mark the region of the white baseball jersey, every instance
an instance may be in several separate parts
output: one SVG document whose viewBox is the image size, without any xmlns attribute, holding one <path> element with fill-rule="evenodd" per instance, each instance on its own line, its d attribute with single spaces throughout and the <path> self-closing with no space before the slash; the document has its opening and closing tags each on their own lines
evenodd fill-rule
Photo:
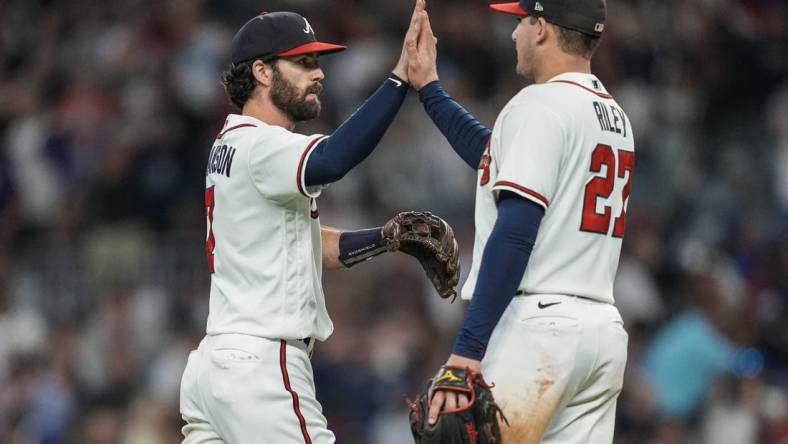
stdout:
<svg viewBox="0 0 788 444">
<path fill-rule="evenodd" d="M 626 221 L 626 209 L 634 163 L 634 144 L 629 119 L 595 76 L 581 73 L 563 73 L 545 83 L 528 86 L 510 100 L 498 116 L 487 151 L 483 157 L 478 176 L 475 216 L 476 232 L 472 268 L 462 291 L 463 298 L 470 299 L 475 288 L 484 249 L 497 218 L 497 195 L 502 190 L 513 192 L 544 207 L 545 211 L 530 258 L 519 288 L 527 294 L 559 294 L 580 296 L 613 304 L 613 287 Z"/>
<path fill-rule="evenodd" d="M 293 339 L 312 337 L 322 341 L 332 333 L 333 326 L 326 310 L 321 283 L 322 263 L 321 233 L 315 199 L 321 193 L 321 187 L 307 188 L 304 179 L 304 169 L 311 151 L 324 136 L 303 136 L 247 116 L 230 114 L 211 151 L 206 172 L 207 255 L 212 274 L 209 313 L 206 332 L 210 335 L 236 333 L 270 338 Z"/>
</svg>

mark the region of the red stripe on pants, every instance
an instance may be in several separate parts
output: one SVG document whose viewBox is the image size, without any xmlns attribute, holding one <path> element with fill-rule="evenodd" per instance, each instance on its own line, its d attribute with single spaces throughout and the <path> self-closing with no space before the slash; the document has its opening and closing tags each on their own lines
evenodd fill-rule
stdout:
<svg viewBox="0 0 788 444">
<path fill-rule="evenodd" d="M 286 366 L 286 340 L 281 340 L 280 351 L 280 366 L 283 378 L 283 382 L 286 390 L 291 394 L 293 401 L 293 408 L 295 413 L 298 418 L 302 434 L 306 444 L 312 444 L 311 438 L 310 438 L 303 415 L 300 409 L 298 394 L 291 388 L 289 377 Z"/>
</svg>

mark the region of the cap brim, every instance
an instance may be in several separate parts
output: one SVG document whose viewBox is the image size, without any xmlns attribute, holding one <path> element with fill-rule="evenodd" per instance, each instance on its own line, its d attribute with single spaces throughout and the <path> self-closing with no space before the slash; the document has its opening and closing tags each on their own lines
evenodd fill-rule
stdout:
<svg viewBox="0 0 788 444">
<path fill-rule="evenodd" d="M 493 4 L 489 5 L 491 9 L 501 12 L 518 16 L 525 17 L 529 15 L 529 12 L 525 10 L 521 7 L 519 2 L 510 2 L 512 3 L 507 3 Z"/>
<path fill-rule="evenodd" d="M 276 54 L 281 57 L 293 56 L 305 54 L 316 53 L 326 54 L 331 53 L 339 52 L 348 48 L 346 46 L 327 43 L 319 42 L 309 42 L 311 43 L 304 44 L 283 52 Z"/>
</svg>

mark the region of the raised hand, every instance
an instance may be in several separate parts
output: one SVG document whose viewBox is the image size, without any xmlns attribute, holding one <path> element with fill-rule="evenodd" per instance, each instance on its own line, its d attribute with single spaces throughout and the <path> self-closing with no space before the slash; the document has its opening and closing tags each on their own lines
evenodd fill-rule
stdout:
<svg viewBox="0 0 788 444">
<path fill-rule="evenodd" d="M 426 5 L 426 0 L 416 0 L 409 27 L 403 42 L 403 45 L 399 61 L 392 72 L 405 81 L 409 81 L 408 74 L 408 53 L 406 48 L 409 41 L 417 42 L 421 29 L 422 23 L 420 13 L 424 12 Z"/>
<path fill-rule="evenodd" d="M 409 82 L 417 91 L 432 81 L 438 80 L 437 67 L 437 40 L 432 31 L 428 15 L 426 11 L 419 11 L 419 29 L 418 36 L 409 40 L 406 38 L 405 47 L 407 54 L 408 62 L 407 69 Z"/>
</svg>

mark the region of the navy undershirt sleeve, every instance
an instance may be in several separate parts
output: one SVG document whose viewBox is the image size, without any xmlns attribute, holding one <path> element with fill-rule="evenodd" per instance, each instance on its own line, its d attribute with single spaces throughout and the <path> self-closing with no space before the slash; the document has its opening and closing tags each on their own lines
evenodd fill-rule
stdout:
<svg viewBox="0 0 788 444">
<path fill-rule="evenodd" d="M 389 78 L 369 97 L 365 103 L 327 138 L 320 142 L 309 156 L 305 169 L 305 182 L 307 186 L 323 185 L 337 181 L 369 155 L 374 149 L 390 125 L 405 99 L 409 85 L 394 74 L 390 74 Z"/>
<path fill-rule="evenodd" d="M 471 302 L 453 349 L 454 354 L 478 360 L 482 359 L 492 332 L 503 313 L 515 295 L 529 260 L 544 211 L 542 206 L 511 192 L 501 192 L 498 202 L 498 217 L 484 250 L 478 279 Z"/>
<path fill-rule="evenodd" d="M 460 157 L 474 170 L 478 168 L 487 143 L 492 133 L 490 129 L 475 118 L 457 102 L 449 96 L 437 80 L 423 87 L 419 92 L 419 97 L 427 113 Z"/>
<path fill-rule="evenodd" d="M 341 234 L 339 240 L 339 261 L 347 268 L 372 258 L 387 251 L 387 248 L 383 239 L 382 227 L 378 227 L 368 229 L 353 231 L 346 231 Z"/>
</svg>

